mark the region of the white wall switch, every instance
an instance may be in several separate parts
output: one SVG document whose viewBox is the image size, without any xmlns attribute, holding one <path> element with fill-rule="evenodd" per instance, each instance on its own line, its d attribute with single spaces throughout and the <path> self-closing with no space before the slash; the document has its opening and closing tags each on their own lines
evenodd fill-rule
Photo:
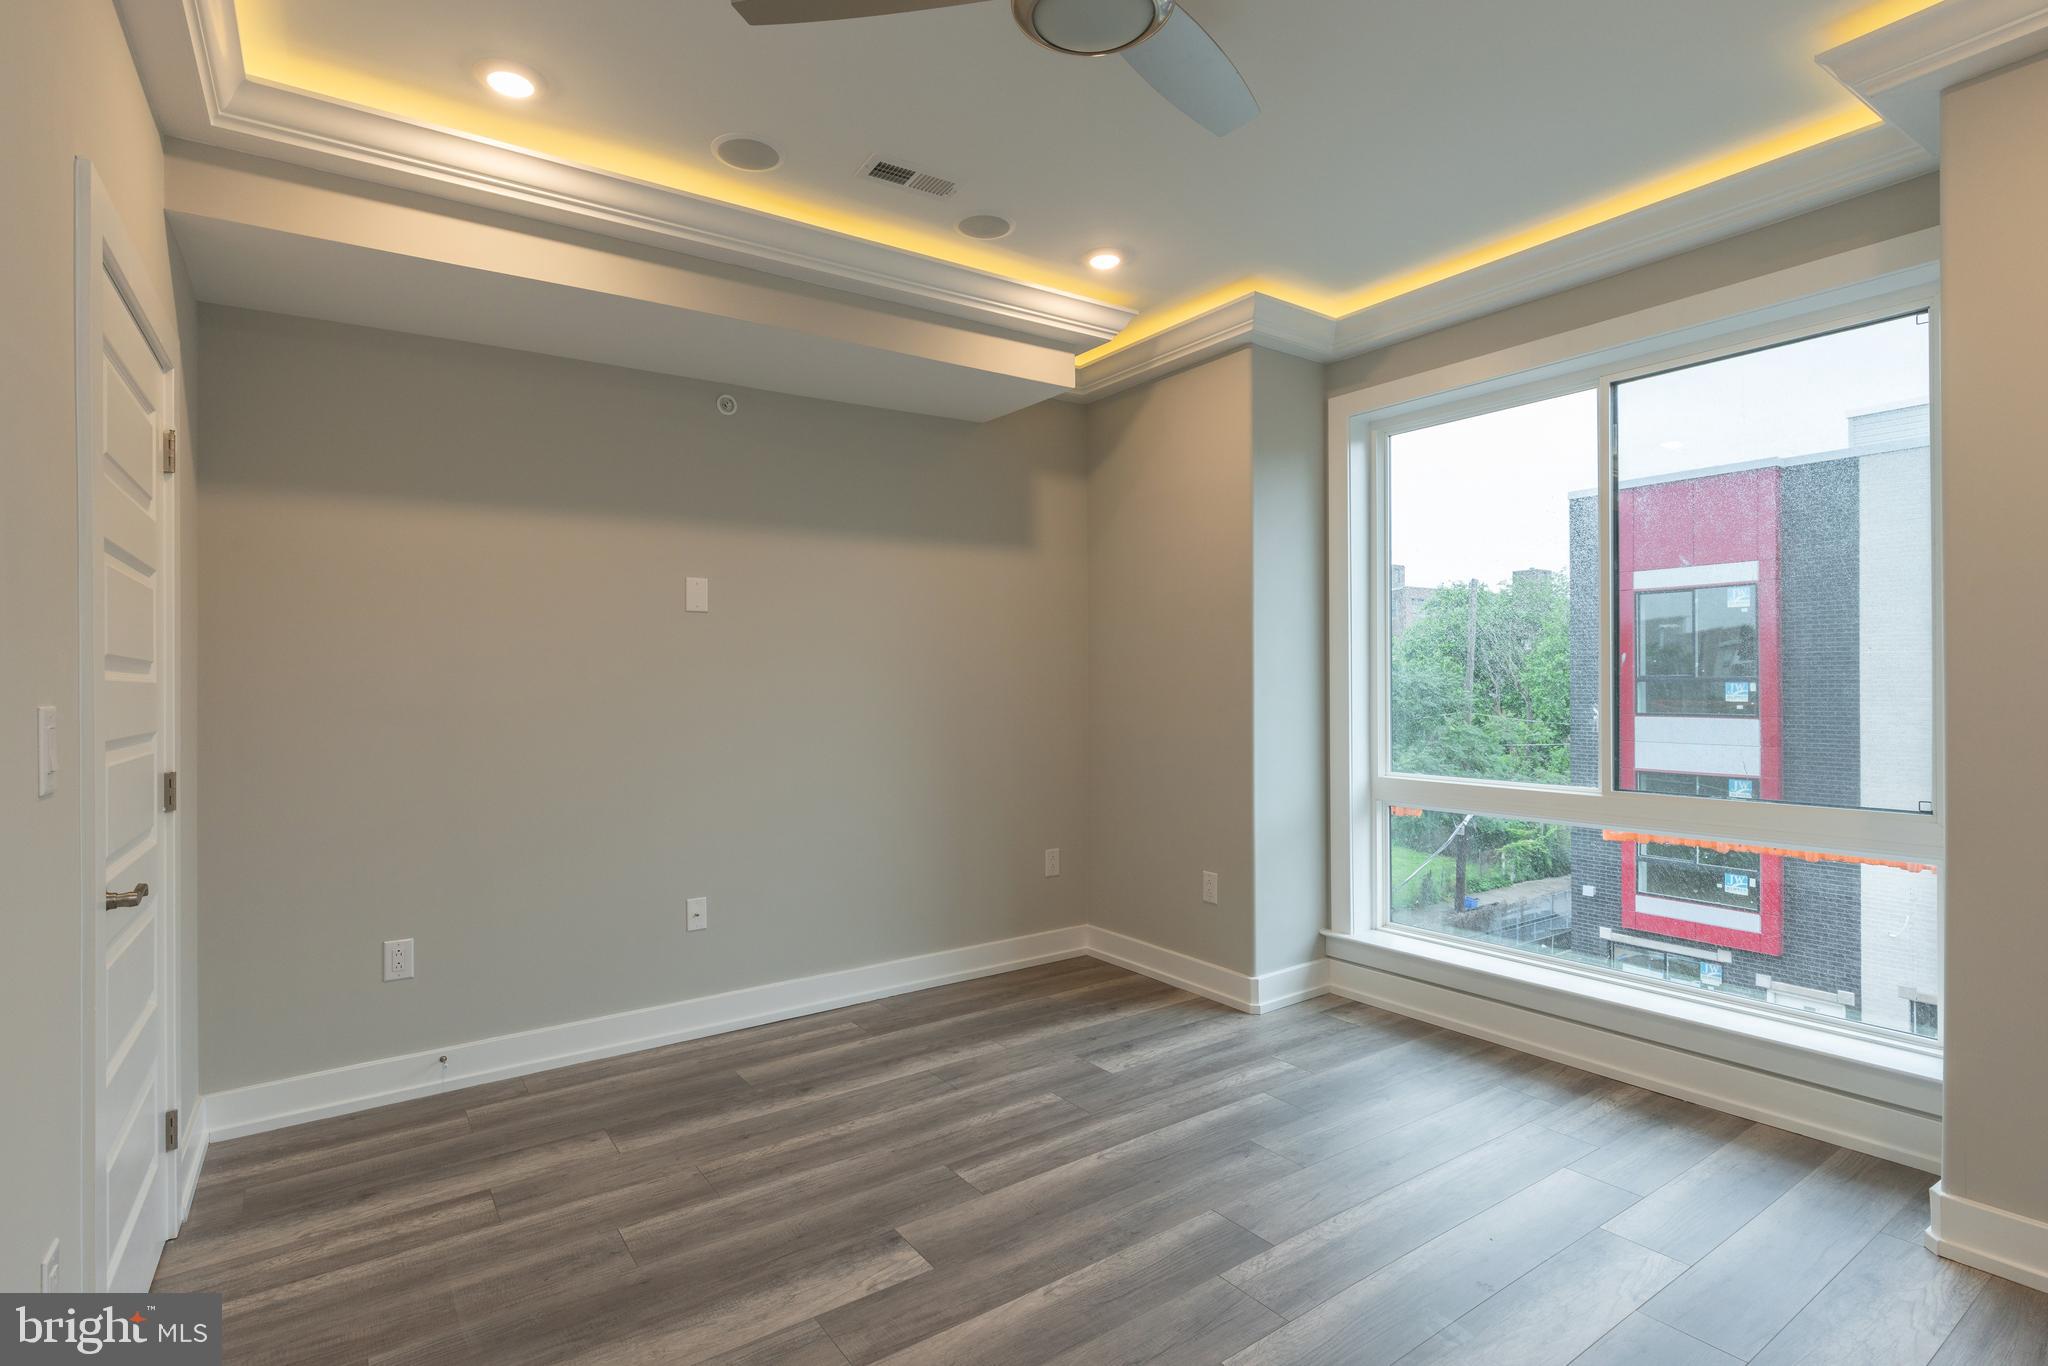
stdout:
<svg viewBox="0 0 2048 1366">
<path fill-rule="evenodd" d="M 689 897 L 686 902 L 686 931 L 696 931 L 708 928 L 708 897 Z"/>
<path fill-rule="evenodd" d="M 689 612 L 708 612 L 708 578 L 690 577 L 686 579 L 686 589 L 685 610 Z"/>
<path fill-rule="evenodd" d="M 45 705 L 36 707 L 37 750 L 39 775 L 38 780 L 38 797 L 48 797 L 55 793 L 58 760 L 57 751 L 57 712 L 54 706 Z"/>
<path fill-rule="evenodd" d="M 1211 871 L 1203 871 L 1202 876 L 1202 899 L 1205 903 L 1214 905 L 1219 903 L 1219 882 L 1218 875 Z"/>
<path fill-rule="evenodd" d="M 414 939 L 383 941 L 383 981 L 411 980 L 415 974 L 415 958 Z"/>
<path fill-rule="evenodd" d="M 40 1265 L 40 1289 L 42 1293 L 53 1293 L 58 1290 L 61 1271 L 61 1241 L 53 1241 L 43 1256 Z"/>
<path fill-rule="evenodd" d="M 1060 861 L 1060 850 L 1056 848 L 1044 850 L 1044 877 L 1056 877 L 1060 875 L 1061 866 Z"/>
</svg>

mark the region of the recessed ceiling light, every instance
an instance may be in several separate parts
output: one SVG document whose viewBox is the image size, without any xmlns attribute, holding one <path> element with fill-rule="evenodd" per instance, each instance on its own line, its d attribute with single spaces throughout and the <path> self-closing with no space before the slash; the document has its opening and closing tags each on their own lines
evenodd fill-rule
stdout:
<svg viewBox="0 0 2048 1366">
<path fill-rule="evenodd" d="M 1091 253 L 1087 259 L 1087 264 L 1092 268 L 1099 271 L 1113 270 L 1122 264 L 1122 257 L 1117 251 L 1103 249 Z"/>
<path fill-rule="evenodd" d="M 509 99 L 522 100 L 530 98 L 537 93 L 539 86 L 538 78 L 528 69 L 506 62 L 486 62 L 478 68 L 479 79 L 494 93 Z"/>
<path fill-rule="evenodd" d="M 970 238 L 981 240 L 993 240 L 1007 236 L 1013 229 L 1011 221 L 998 215 L 988 214 L 975 214 L 961 219 L 956 226 L 960 233 Z"/>
<path fill-rule="evenodd" d="M 781 155 L 775 147 L 762 140 L 741 136 L 727 136 L 717 140 L 713 146 L 714 153 L 722 162 L 736 169 L 757 172 L 772 170 L 781 163 Z"/>
</svg>

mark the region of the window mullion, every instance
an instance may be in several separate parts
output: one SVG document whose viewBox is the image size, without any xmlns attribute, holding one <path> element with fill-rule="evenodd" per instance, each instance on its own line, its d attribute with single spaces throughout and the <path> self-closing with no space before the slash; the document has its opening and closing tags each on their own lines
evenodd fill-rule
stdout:
<svg viewBox="0 0 2048 1366">
<path fill-rule="evenodd" d="M 1597 790 L 1603 798 L 1615 793 L 1619 761 L 1618 748 L 1619 666 L 1617 662 L 1618 636 L 1616 614 L 1619 597 L 1616 587 L 1613 429 L 1613 384 L 1603 377 L 1596 387 L 1596 490 L 1598 617 L 1599 644 L 1597 658 L 1595 760 Z"/>
</svg>

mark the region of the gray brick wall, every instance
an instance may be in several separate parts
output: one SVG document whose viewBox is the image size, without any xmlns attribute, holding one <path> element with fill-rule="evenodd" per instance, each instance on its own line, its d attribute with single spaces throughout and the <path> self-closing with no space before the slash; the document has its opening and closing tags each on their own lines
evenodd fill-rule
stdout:
<svg viewBox="0 0 2048 1366">
<path fill-rule="evenodd" d="M 1780 640 L 1783 800 L 1810 804 L 1859 805 L 1861 751 L 1859 633 L 1859 460 L 1836 459 L 1784 469 L 1780 482 Z"/>
<path fill-rule="evenodd" d="M 1780 687 L 1785 798 L 1796 801 L 1856 804 L 1860 788 L 1858 637 L 1858 461 L 1833 460 L 1785 469 L 1780 487 Z M 1733 950 L 1725 971 L 1728 987 L 1753 995 L 1757 975 L 1818 990 L 1861 992 L 1860 876 L 1855 867 L 1787 860 L 1782 865 L 1785 936 L 1782 956 Z M 1574 783 L 1597 782 L 1597 702 L 1600 670 L 1598 600 L 1598 505 L 1590 493 L 1571 500 L 1571 596 L 1569 624 L 1572 722 L 1571 772 Z M 1572 831 L 1572 947 L 1575 953 L 1606 960 L 1603 926 L 1647 940 L 1663 937 L 1621 927 L 1621 849 L 1594 830 Z"/>
</svg>

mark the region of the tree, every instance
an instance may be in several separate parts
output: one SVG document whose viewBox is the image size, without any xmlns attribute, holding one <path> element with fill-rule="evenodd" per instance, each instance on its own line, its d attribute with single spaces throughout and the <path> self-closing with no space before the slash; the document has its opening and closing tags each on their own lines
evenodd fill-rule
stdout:
<svg viewBox="0 0 2048 1366">
<path fill-rule="evenodd" d="M 1569 585 L 1562 574 L 1530 573 L 1493 588 L 1475 582 L 1438 588 L 1424 603 L 1418 616 L 1392 643 L 1390 704 L 1393 766 L 1399 772 L 1542 783 L 1565 783 L 1569 774 Z M 1568 870 L 1568 843 L 1562 830 L 1532 822 L 1480 819 L 1459 830 L 1456 817 L 1432 813 L 1398 822 L 1411 847 L 1431 851 L 1448 839 L 1454 864 L 1453 909 L 1461 909 L 1467 888 L 1486 889 Z M 1479 865 L 1468 878 L 1468 863 Z"/>
</svg>

